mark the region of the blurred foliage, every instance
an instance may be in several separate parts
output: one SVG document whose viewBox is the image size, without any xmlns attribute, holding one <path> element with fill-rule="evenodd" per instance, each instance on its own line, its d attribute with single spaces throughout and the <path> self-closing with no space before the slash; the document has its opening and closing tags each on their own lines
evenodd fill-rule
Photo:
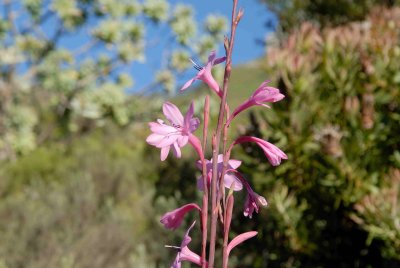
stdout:
<svg viewBox="0 0 400 268">
<path fill-rule="evenodd" d="M 158 225 L 159 215 L 165 211 L 176 207 L 176 201 L 158 198 L 154 204 L 155 182 L 159 180 L 157 170 L 151 165 L 142 163 L 152 162 L 158 155 L 146 153 L 147 147 L 144 142 L 137 142 L 136 138 L 143 136 L 141 127 L 131 127 L 121 130 L 109 124 L 107 130 L 96 131 L 86 137 L 65 145 L 55 144 L 37 149 L 13 162 L 2 163 L 0 167 L 0 234 L 2 238 L 0 245 L 0 259 L 1 267 L 78 267 L 168 267 L 164 263 L 169 263 L 173 254 L 165 249 L 163 243 L 159 243 L 159 236 L 174 237 L 182 234 L 168 234 Z"/>
<path fill-rule="evenodd" d="M 105 119 L 112 119 L 115 123 L 124 126 L 131 122 L 138 112 L 125 91 L 129 89 L 145 94 L 164 89 L 170 93 L 174 93 L 176 86 L 176 75 L 182 75 L 189 67 L 189 56 L 203 58 L 207 56 L 210 49 L 214 48 L 226 29 L 226 19 L 220 15 L 210 15 L 204 22 L 201 29 L 195 22 L 192 6 L 180 4 L 171 5 L 165 0 L 148 0 L 144 1 L 126 0 L 45 0 L 7 1 L 0 3 L 1 14 L 0 21 L 0 52 L 2 56 L 0 60 L 0 159 L 14 159 L 29 152 L 46 141 L 68 139 L 104 125 Z M 146 62 L 146 54 L 164 41 L 169 43 L 160 50 L 159 72 L 155 74 L 155 82 L 144 89 L 135 89 L 133 76 L 141 74 L 139 69 L 130 74 L 134 62 Z M 199 48 L 192 46 L 193 43 L 199 44 Z M 149 33 L 163 31 L 158 35 Z"/>
<path fill-rule="evenodd" d="M 386 9 L 379 8 L 373 10 L 366 20 L 338 27 L 322 29 L 309 23 L 305 23 L 274 47 L 269 46 L 264 65 L 265 70 L 286 97 L 283 101 L 273 105 L 273 109 L 267 110 L 257 109 L 250 114 L 251 125 L 245 129 L 241 128 L 243 133 L 261 135 L 281 148 L 288 154 L 289 160 L 276 168 L 271 168 L 258 148 L 248 145 L 236 158 L 243 160 L 242 171 L 250 175 L 252 183 L 269 199 L 270 207 L 261 214 L 254 225 L 258 227 L 261 239 L 258 244 L 252 246 L 258 267 L 323 267 L 334 262 L 337 267 L 397 267 L 400 263 L 399 239 L 400 233 L 399 187 L 400 149 L 400 60 L 400 8 Z M 244 256 L 250 251 L 247 247 Z"/>
<path fill-rule="evenodd" d="M 317 23 L 322 26 L 331 26 L 343 24 L 353 21 L 359 21 L 364 19 L 368 15 L 370 10 L 376 5 L 380 5 L 388 7 L 392 7 L 400 4 L 399 0 L 259 0 L 264 3 L 278 16 L 281 29 L 285 32 L 297 26 L 303 22 L 309 21 Z"/>
<path fill-rule="evenodd" d="M 4 1 L 0 27 L 0 161 L 0 267 L 168 267 L 175 255 L 174 249 L 164 249 L 164 244 L 178 245 L 185 230 L 181 228 L 172 233 L 164 230 L 158 222 L 160 215 L 200 196 L 194 185 L 199 172 L 194 166 L 190 150 L 185 147 L 182 159 L 159 162 L 159 152 L 144 143 L 148 133 L 144 123 L 158 118 L 163 96 L 128 96 L 123 91 L 134 86 L 134 80 L 127 70 L 132 62 L 145 60 L 146 50 L 152 48 L 147 36 L 152 27 L 167 27 L 176 49 L 167 52 L 149 90 L 160 87 L 172 93 L 176 88 L 176 76 L 184 73 L 191 66 L 186 59 L 194 54 L 203 61 L 227 27 L 220 15 L 209 15 L 201 29 L 193 23 L 193 10 L 186 5 L 172 6 L 163 0 L 129 1 L 120 0 L 60 1 L 23 0 L 18 5 L 11 1 Z M 246 174 L 256 191 L 268 199 L 270 205 L 251 220 L 242 215 L 244 193 L 239 193 L 232 229 L 238 233 L 258 229 L 258 238 L 235 250 L 230 262 L 232 267 L 330 267 L 396 267 L 400 265 L 400 183 L 400 95 L 400 9 L 374 9 L 363 21 L 329 29 L 302 22 L 295 14 L 287 25 L 301 25 L 285 39 L 275 41 L 262 63 L 236 67 L 233 71 L 229 100 L 233 107 L 248 97 L 267 75 L 287 97 L 268 110 L 256 108 L 249 114 L 250 124 L 244 115 L 231 125 L 240 132 L 262 136 L 283 149 L 290 158 L 280 166 L 272 169 L 259 148 L 249 145 L 234 151 L 233 157 L 243 161 L 240 171 Z M 330 1 L 302 1 L 303 7 L 297 9 L 321 24 L 339 24 L 364 18 L 351 15 L 352 8 L 338 11 L 331 17 L 312 12 L 311 5 L 329 5 Z M 195 97 L 196 116 L 200 116 L 205 92 L 191 91 L 173 101 L 186 104 Z M 79 47 L 71 48 L 61 41 L 84 31 L 91 34 Z M 345 1 L 348 5 L 366 12 L 375 1 Z M 218 102 L 211 98 L 212 116 L 216 116 Z M 287 17 L 294 10 L 289 7 L 279 13 Z M 198 248 L 199 239 L 193 239 L 192 249 Z M 189 224 L 197 215 L 191 214 L 185 220 Z M 198 227 L 192 234 L 198 238 Z"/>
</svg>

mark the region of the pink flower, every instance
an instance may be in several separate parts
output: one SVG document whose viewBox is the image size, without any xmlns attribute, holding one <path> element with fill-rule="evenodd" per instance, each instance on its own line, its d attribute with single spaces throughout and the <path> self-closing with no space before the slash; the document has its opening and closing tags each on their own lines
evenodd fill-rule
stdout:
<svg viewBox="0 0 400 268">
<path fill-rule="evenodd" d="M 193 107 L 193 101 L 184 117 L 176 106 L 168 101 L 163 104 L 163 113 L 171 125 L 168 125 L 158 118 L 157 122 L 150 122 L 149 125 L 152 132 L 147 138 L 146 142 L 158 148 L 161 148 L 161 160 L 164 161 L 167 157 L 171 148 L 172 148 L 174 154 L 177 158 L 181 158 L 181 148 L 187 144 L 191 135 L 198 127 L 200 122 L 198 118 L 193 118 L 194 109 Z"/>
<path fill-rule="evenodd" d="M 246 200 L 244 206 L 244 216 L 251 218 L 252 218 L 252 214 L 255 212 L 258 213 L 259 211 L 260 206 L 267 207 L 268 203 L 265 198 L 261 196 L 254 192 L 247 180 L 244 178 L 242 174 L 235 170 L 229 170 L 232 172 L 236 174 L 238 179 L 241 181 L 246 188 L 247 192 Z"/>
<path fill-rule="evenodd" d="M 213 66 L 225 61 L 226 57 L 216 58 L 216 52 L 212 51 L 209 56 L 208 61 L 205 67 L 198 66 L 198 65 L 194 63 L 194 67 L 199 71 L 196 76 L 191 79 L 184 84 L 180 91 L 184 91 L 185 90 L 194 83 L 195 80 L 201 80 L 205 83 L 214 91 L 221 97 L 222 97 L 222 92 L 218 84 L 215 80 L 212 75 L 211 70 Z"/>
<path fill-rule="evenodd" d="M 266 207 L 268 204 L 265 198 L 259 195 L 253 191 L 249 185 L 248 185 L 247 189 L 248 195 L 247 193 L 246 200 L 244 206 L 244 216 L 251 218 L 254 211 L 257 213 L 259 212 L 259 207 L 261 206 Z"/>
<path fill-rule="evenodd" d="M 229 159 L 228 162 L 227 172 L 225 173 L 224 180 L 224 186 L 230 190 L 231 186 L 234 191 L 238 191 L 242 190 L 243 186 L 242 183 L 237 177 L 231 170 L 235 170 L 241 165 L 241 161 L 233 159 Z M 212 160 L 207 160 L 206 158 L 206 167 L 208 176 L 208 184 L 210 184 L 212 175 Z M 218 173 L 218 178 L 219 176 L 220 178 L 223 167 L 223 155 L 219 153 L 218 158 L 218 163 L 217 167 Z M 203 178 L 202 176 L 198 179 L 197 184 L 198 188 L 203 191 L 204 190 L 203 183 Z M 201 161 L 197 161 L 196 165 L 200 170 L 202 169 L 202 165 Z"/>
<path fill-rule="evenodd" d="M 178 251 L 177 255 L 172 265 L 171 264 L 171 268 L 180 268 L 181 266 L 181 262 L 184 261 L 188 261 L 198 265 L 199 266 L 201 266 L 201 259 L 199 255 L 193 252 L 188 248 L 188 244 L 191 242 L 191 238 L 189 235 L 190 230 L 192 229 L 195 224 L 195 222 L 193 222 L 193 223 L 189 228 L 185 234 L 180 247 L 175 247 L 179 250 Z"/>
<path fill-rule="evenodd" d="M 245 142 L 255 142 L 263 150 L 265 155 L 273 166 L 276 166 L 280 164 L 282 159 L 287 159 L 287 155 L 277 147 L 274 145 L 264 140 L 255 137 L 249 136 L 245 136 L 238 138 L 233 144 L 237 144 Z"/>
<path fill-rule="evenodd" d="M 196 209 L 199 211 L 201 211 L 200 207 L 196 204 L 195 203 L 191 203 L 185 205 L 170 212 L 165 213 L 162 217 L 160 221 L 167 229 L 174 229 L 178 228 L 181 224 L 184 217 L 188 212 L 194 209 Z"/>
<path fill-rule="evenodd" d="M 238 114 L 244 110 L 250 108 L 248 107 L 257 106 L 263 106 L 269 108 L 271 107 L 266 104 L 263 103 L 270 102 L 276 102 L 281 100 L 285 97 L 284 95 L 280 93 L 279 89 L 267 86 L 268 80 L 265 80 L 259 87 L 252 95 L 251 97 L 236 108 L 229 119 L 229 122 Z"/>
</svg>

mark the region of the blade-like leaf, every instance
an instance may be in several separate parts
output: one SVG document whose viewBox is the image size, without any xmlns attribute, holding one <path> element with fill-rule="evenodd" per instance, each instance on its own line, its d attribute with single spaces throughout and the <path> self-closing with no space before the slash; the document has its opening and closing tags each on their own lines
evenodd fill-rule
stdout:
<svg viewBox="0 0 400 268">
<path fill-rule="evenodd" d="M 231 250 L 239 244 L 257 235 L 258 232 L 254 231 L 250 231 L 250 232 L 243 233 L 237 236 L 228 244 L 227 249 L 228 257 L 229 255 Z"/>
</svg>

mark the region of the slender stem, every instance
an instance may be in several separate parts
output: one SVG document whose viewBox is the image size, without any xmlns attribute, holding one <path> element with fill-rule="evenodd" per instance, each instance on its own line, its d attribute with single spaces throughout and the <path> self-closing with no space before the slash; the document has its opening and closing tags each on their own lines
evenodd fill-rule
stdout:
<svg viewBox="0 0 400 268">
<path fill-rule="evenodd" d="M 225 212 L 224 232 L 223 251 L 223 268 L 227 268 L 228 266 L 228 258 L 229 258 L 227 249 L 229 236 L 230 226 L 232 217 L 232 213 L 234 204 L 234 197 L 232 193 L 229 193 L 227 199 L 227 206 Z"/>
<path fill-rule="evenodd" d="M 229 158 L 230 158 L 230 154 L 227 154 L 227 142 L 228 132 L 227 134 L 228 129 L 227 124 L 224 125 L 223 136 L 223 156 L 224 154 L 223 161 L 223 167 L 221 173 L 221 178 L 225 178 L 224 177 L 227 169 Z M 223 207 L 225 211 L 226 207 L 225 194 L 224 180 L 222 179 L 220 181 L 219 190 L 221 194 L 220 197 L 221 198 L 223 202 Z M 228 112 L 226 113 L 229 113 L 229 110 L 227 110 Z"/>
<path fill-rule="evenodd" d="M 208 177 L 205 159 L 203 157 L 202 164 L 203 188 L 203 192 L 202 215 L 202 249 L 201 260 L 202 268 L 207 268 L 206 255 L 207 238 L 208 230 Z M 203 138 L 202 142 L 203 148 L 203 152 L 205 152 L 207 141 L 208 128 L 209 116 L 209 96 L 206 96 L 204 107 L 204 117 Z"/>
<path fill-rule="evenodd" d="M 222 129 L 223 128 L 225 111 L 227 98 L 227 94 L 229 82 L 232 66 L 231 62 L 232 58 L 232 53 L 234 42 L 236 27 L 241 16 L 236 16 L 236 11 L 238 0 L 233 0 L 233 4 L 231 22 L 231 33 L 229 43 L 225 45 L 226 51 L 226 61 L 224 77 L 222 96 L 220 107 L 217 127 L 214 135 L 212 144 L 213 148 L 213 153 L 212 180 L 212 191 L 211 198 L 212 202 L 211 219 L 210 241 L 209 258 L 209 268 L 214 268 L 215 250 L 216 239 L 217 221 L 218 214 L 217 203 L 218 199 L 217 192 L 217 184 L 218 174 L 217 170 L 219 149 L 220 142 Z"/>
</svg>

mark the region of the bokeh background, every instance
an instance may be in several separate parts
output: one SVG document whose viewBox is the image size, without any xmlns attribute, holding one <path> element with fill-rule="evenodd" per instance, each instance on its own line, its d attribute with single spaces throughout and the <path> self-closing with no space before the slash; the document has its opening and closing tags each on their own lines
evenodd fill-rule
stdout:
<svg viewBox="0 0 400 268">
<path fill-rule="evenodd" d="M 175 255 L 174 249 L 163 248 L 165 244 L 178 245 L 185 228 L 171 232 L 164 230 L 158 221 L 162 214 L 181 205 L 201 198 L 194 185 L 199 172 L 194 166 L 195 154 L 186 149 L 181 160 L 170 157 L 166 162 L 159 161 L 159 151 L 144 142 L 149 132 L 146 123 L 160 117 L 161 103 L 167 99 L 184 107 L 194 98 L 199 116 L 204 96 L 210 92 L 200 85 L 184 94 L 178 94 L 178 89 L 186 79 L 195 73 L 188 58 L 204 62 L 210 50 L 215 49 L 222 55 L 221 39 L 227 32 L 231 1 L 101 0 L 2 0 L 0 8 L 0 268 L 169 267 Z M 240 1 L 246 12 L 238 31 L 229 99 L 232 107 L 244 100 L 267 78 L 287 96 L 271 109 L 257 108 L 239 118 L 232 128 L 232 135 L 254 134 L 276 143 L 290 158 L 277 168 L 271 167 L 257 147 L 245 146 L 234 152 L 233 158 L 244 160 L 240 170 L 250 180 L 256 191 L 267 198 L 270 204 L 251 220 L 243 217 L 243 193 L 239 193 L 233 223 L 234 233 L 257 230 L 258 236 L 235 249 L 230 263 L 232 267 L 400 267 L 400 9 L 398 0 L 328 0 L 322 1 L 274 0 Z M 214 117 L 218 109 L 216 99 L 211 101 L 211 111 Z M 215 76 L 221 78 L 222 69 L 215 68 Z M 187 224 L 193 220 L 194 214 L 185 219 Z M 200 246 L 195 238 L 192 247 Z"/>
</svg>

